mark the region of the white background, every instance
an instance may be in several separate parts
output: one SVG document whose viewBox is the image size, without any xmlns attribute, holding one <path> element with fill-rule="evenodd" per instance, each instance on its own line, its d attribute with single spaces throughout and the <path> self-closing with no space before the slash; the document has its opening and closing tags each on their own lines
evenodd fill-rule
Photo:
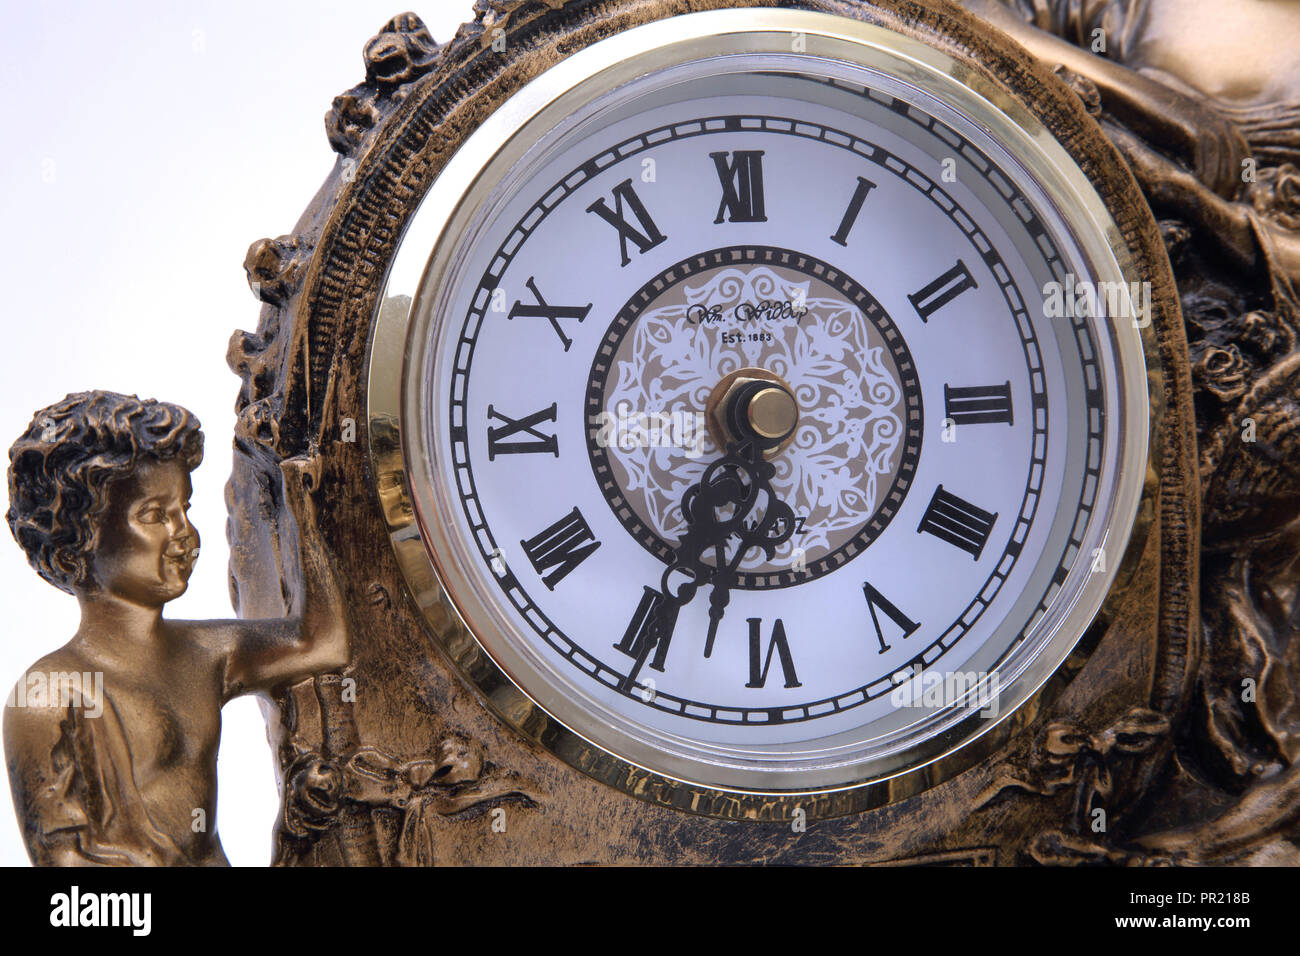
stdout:
<svg viewBox="0 0 1300 956">
<path fill-rule="evenodd" d="M 362 46 L 400 7 L 400 0 L 232 0 L 115 3 L 29 2 L 6 7 L 0 32 L 0 95 L 7 108 L 0 161 L 0 279 L 6 292 L 0 367 L 0 448 L 7 448 L 39 409 L 74 391 L 101 388 L 172 401 L 192 409 L 204 424 L 208 453 L 194 477 L 193 517 L 204 547 L 188 592 L 167 611 L 174 618 L 229 617 L 223 487 L 229 472 L 236 380 L 223 359 L 232 330 L 256 328 L 258 309 L 241 266 L 250 241 L 289 233 L 335 161 L 322 120 L 334 96 L 363 80 Z M 232 864 L 268 864 L 278 799 L 263 720 L 254 698 L 241 698 L 223 710 L 218 828 Z M 0 683 L 6 694 L 29 664 L 68 640 L 77 629 L 76 601 L 38 579 L 6 530 L 0 548 Z M 417 11 L 440 43 L 472 15 L 472 0 L 429 0 Z M 0 865 L 27 862 L 6 785 L 0 786 Z"/>
</svg>

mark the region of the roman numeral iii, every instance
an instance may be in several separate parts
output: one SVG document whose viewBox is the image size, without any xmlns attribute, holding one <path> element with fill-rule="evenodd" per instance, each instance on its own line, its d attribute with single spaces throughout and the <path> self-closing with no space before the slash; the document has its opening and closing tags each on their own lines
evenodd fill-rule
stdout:
<svg viewBox="0 0 1300 956">
<path fill-rule="evenodd" d="M 724 214 L 728 222 L 766 222 L 762 160 L 765 151 L 715 152 L 709 154 L 714 163 L 723 191 L 714 224 L 724 223 Z"/>
<path fill-rule="evenodd" d="M 1014 425 L 1010 381 L 1001 385 L 969 387 L 958 387 L 944 386 L 945 417 L 958 424 L 975 424 L 1003 422 L 1009 425 Z"/>
<path fill-rule="evenodd" d="M 968 289 L 976 288 L 977 284 L 964 263 L 959 259 L 955 265 L 917 292 L 909 294 L 908 298 L 923 322 L 927 322 L 932 315 Z"/>
<path fill-rule="evenodd" d="M 532 538 L 519 542 L 538 575 L 552 568 L 541 580 L 551 590 L 600 546 L 600 542 L 596 541 L 579 509 L 575 506 L 571 512 Z"/>
<path fill-rule="evenodd" d="M 553 403 L 550 407 L 517 420 L 499 412 L 490 403 L 487 410 L 489 422 L 493 419 L 505 423 L 498 426 L 488 425 L 488 453 L 490 462 L 498 455 L 536 453 L 549 453 L 558 458 L 558 442 L 556 436 L 543 433 L 537 427 L 544 421 L 556 422 L 557 416 L 557 404 Z M 532 439 L 506 440 L 521 432 L 530 435 Z"/>
<path fill-rule="evenodd" d="M 970 554 L 978 560 L 995 524 L 997 513 L 990 513 L 948 492 L 939 484 L 928 506 L 918 527 L 918 533 L 928 533 Z"/>
<path fill-rule="evenodd" d="M 613 192 L 615 206 L 612 211 L 603 197 L 590 205 L 586 211 L 597 215 L 617 230 L 622 260 L 621 265 L 625 267 L 631 262 L 628 252 L 628 241 L 632 242 L 642 255 L 667 240 L 654 222 L 634 188 L 630 178 L 616 186 Z M 625 205 L 637 222 L 635 226 L 629 222 L 625 212 Z"/>
</svg>

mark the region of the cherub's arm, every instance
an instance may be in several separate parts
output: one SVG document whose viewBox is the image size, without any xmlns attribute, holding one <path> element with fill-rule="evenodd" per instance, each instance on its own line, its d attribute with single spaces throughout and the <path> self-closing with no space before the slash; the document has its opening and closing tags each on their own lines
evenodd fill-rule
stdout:
<svg viewBox="0 0 1300 956">
<path fill-rule="evenodd" d="M 1199 181 L 1216 193 L 1231 199 L 1241 187 L 1241 161 L 1251 155 L 1249 147 L 1233 123 L 1202 100 L 1135 70 L 1084 49 L 1027 22 L 1006 7 L 1005 0 L 959 0 L 967 10 L 1004 31 L 1047 66 L 1059 65 L 1093 82 L 1099 92 L 1105 112 L 1149 142 L 1156 143 L 1193 168 Z"/>
<path fill-rule="evenodd" d="M 1217 817 L 1198 826 L 1183 830 L 1160 832 L 1140 838 L 1137 842 L 1144 847 L 1172 854 L 1184 854 L 1196 861 L 1214 863 L 1280 836 L 1293 836 L 1300 818 L 1300 767 L 1294 766 L 1277 775 L 1254 784 L 1238 801 Z"/>
<path fill-rule="evenodd" d="M 351 655 L 345 608 L 332 565 L 318 533 L 313 495 L 319 484 L 319 458 L 288 459 L 281 464 L 286 504 L 293 513 L 298 532 L 302 593 L 299 615 L 284 619 L 228 622 L 233 631 L 225 672 L 225 693 L 227 698 L 268 689 L 317 674 L 336 671 L 347 665 Z"/>
</svg>

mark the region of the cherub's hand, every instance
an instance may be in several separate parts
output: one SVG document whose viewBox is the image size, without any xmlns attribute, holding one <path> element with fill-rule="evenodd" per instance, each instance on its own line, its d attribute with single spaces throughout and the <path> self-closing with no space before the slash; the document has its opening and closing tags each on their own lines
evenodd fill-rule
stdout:
<svg viewBox="0 0 1300 956">
<path fill-rule="evenodd" d="M 280 468 L 283 479 L 285 502 L 301 528 L 305 521 L 314 517 L 315 511 L 314 493 L 320 489 L 322 461 L 319 455 L 313 450 L 305 455 L 295 456 L 281 461 Z"/>
<path fill-rule="evenodd" d="M 1213 108 L 1196 104 L 1196 117 L 1190 126 L 1194 130 L 1192 144 L 1192 162 L 1197 179 L 1212 191 L 1227 199 L 1235 199 L 1243 184 L 1243 162 L 1251 156 L 1250 148 L 1235 123 Z"/>
<path fill-rule="evenodd" d="M 1195 834 L 1187 831 L 1166 831 L 1146 835 L 1137 839 L 1136 844 L 1153 866 L 1171 863 L 1175 865 L 1188 865 L 1200 862 L 1197 852 L 1198 844 Z"/>
<path fill-rule="evenodd" d="M 319 487 L 321 471 L 321 457 L 313 450 L 307 454 L 292 457 L 281 461 L 280 468 L 284 479 L 286 491 L 292 490 L 312 493 Z"/>
</svg>

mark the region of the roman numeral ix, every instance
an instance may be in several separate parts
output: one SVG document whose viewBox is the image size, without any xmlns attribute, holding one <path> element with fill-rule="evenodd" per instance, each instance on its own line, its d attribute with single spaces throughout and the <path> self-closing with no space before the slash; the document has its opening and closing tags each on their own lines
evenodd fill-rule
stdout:
<svg viewBox="0 0 1300 956">
<path fill-rule="evenodd" d="M 537 427 L 544 421 L 556 422 L 557 416 L 557 404 L 553 403 L 550 407 L 517 420 L 498 412 L 490 403 L 487 410 L 490 422 L 493 418 L 505 424 L 497 426 L 488 425 L 488 452 L 490 462 L 498 455 L 537 453 L 550 453 L 558 458 L 558 442 L 556 436 L 543 433 Z M 514 441 L 505 440 L 522 432 L 533 437 Z"/>
</svg>

